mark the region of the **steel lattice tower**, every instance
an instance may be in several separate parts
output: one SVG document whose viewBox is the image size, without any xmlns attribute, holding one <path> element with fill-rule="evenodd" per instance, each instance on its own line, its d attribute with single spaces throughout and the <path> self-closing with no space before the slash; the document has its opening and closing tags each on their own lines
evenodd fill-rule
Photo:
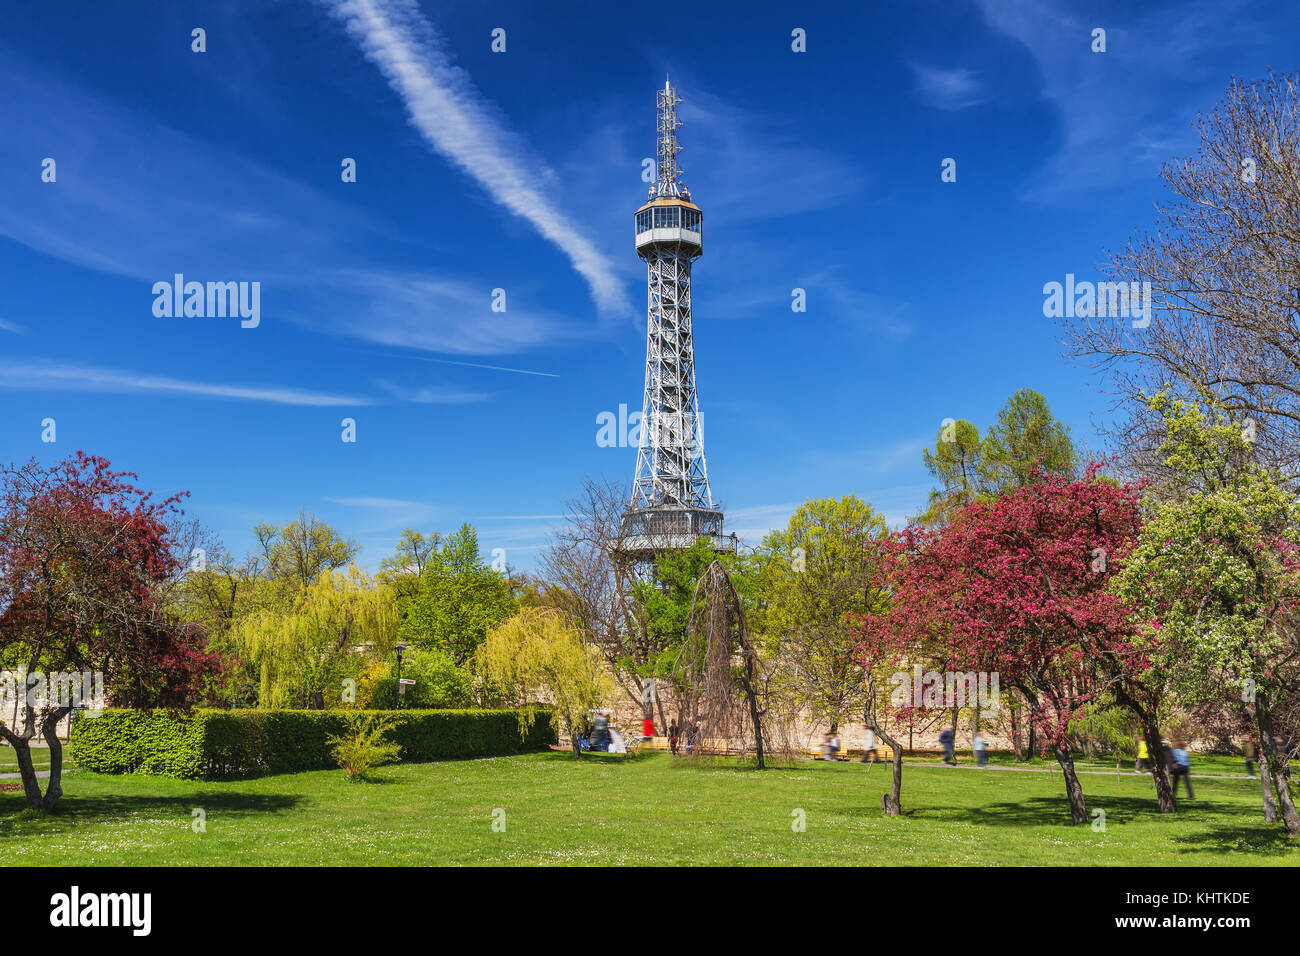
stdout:
<svg viewBox="0 0 1300 956">
<path fill-rule="evenodd" d="M 648 561 L 659 552 L 688 547 L 701 537 L 708 537 L 718 551 L 734 548 L 734 540 L 723 536 L 723 512 L 712 504 L 696 386 L 691 285 L 693 263 L 702 253 L 702 212 L 693 202 L 677 163 L 678 145 L 677 92 L 667 83 L 657 94 L 657 170 L 647 201 L 635 214 L 636 252 L 647 264 L 647 339 L 644 396 L 637 462 L 631 500 L 623 519 L 618 551 L 638 561 Z"/>
</svg>

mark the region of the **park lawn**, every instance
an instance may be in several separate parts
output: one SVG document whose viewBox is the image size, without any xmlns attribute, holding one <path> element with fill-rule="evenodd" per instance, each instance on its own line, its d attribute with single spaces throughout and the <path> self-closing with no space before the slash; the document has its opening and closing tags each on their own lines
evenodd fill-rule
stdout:
<svg viewBox="0 0 1300 956">
<path fill-rule="evenodd" d="M 1193 774 L 1236 776 L 1247 780 L 1244 757 L 1229 755 L 1206 755 L 1193 753 L 1191 758 Z M 1041 758 L 1036 756 L 1026 761 L 1016 761 L 1013 754 L 1007 751 L 995 751 L 990 753 L 990 764 L 994 766 L 1013 766 L 1056 770 L 1060 767 L 1054 757 Z M 1116 767 L 1115 757 L 1087 758 L 1076 756 L 1074 763 L 1077 770 L 1114 772 Z M 972 764 L 976 761 L 969 751 L 959 751 L 955 754 L 959 764 Z M 1135 763 L 1131 756 L 1121 759 L 1121 771 L 1132 775 Z M 904 761 L 927 762 L 937 762 L 941 760 L 940 756 L 904 757 Z"/>
<path fill-rule="evenodd" d="M 889 779 L 885 766 L 809 762 L 761 772 L 728 765 L 693 765 L 661 754 L 636 758 L 572 756 L 557 752 L 475 760 L 386 766 L 375 772 L 376 783 L 349 783 L 339 770 L 221 782 L 191 782 L 149 777 L 100 775 L 74 769 L 64 775 L 65 796 L 52 816 L 23 811 L 21 793 L 0 793 L 0 841 L 7 865 L 428 865 L 535 864 L 920 865 L 1300 865 L 1300 851 L 1279 828 L 1262 821 L 1258 783 L 1246 780 L 1196 780 L 1196 800 L 1182 801 L 1177 815 L 1157 814 L 1150 778 L 1083 777 L 1089 807 L 1105 810 L 1106 832 L 1069 824 L 1060 774 L 908 766 L 904 770 L 903 817 L 889 819 L 878 806 Z M 205 812 L 206 832 L 192 831 L 195 808 Z M 493 811 L 504 810 L 504 832 L 493 831 Z M 805 832 L 791 828 L 803 812 Z"/>
<path fill-rule="evenodd" d="M 0 747 L 0 773 L 18 772 L 16 753 L 12 747 L 5 745 Z M 34 766 L 38 770 L 44 770 L 49 769 L 49 749 L 44 747 L 32 747 L 31 752 Z"/>
</svg>

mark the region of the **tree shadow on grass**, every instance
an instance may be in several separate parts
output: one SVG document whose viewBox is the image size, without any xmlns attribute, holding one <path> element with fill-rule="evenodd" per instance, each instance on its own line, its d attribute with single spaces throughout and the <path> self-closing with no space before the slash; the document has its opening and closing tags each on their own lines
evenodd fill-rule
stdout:
<svg viewBox="0 0 1300 956">
<path fill-rule="evenodd" d="M 60 799 L 53 810 L 47 813 L 29 813 L 22 798 L 0 801 L 0 836 L 10 831 L 19 822 L 34 823 L 43 821 L 71 825 L 82 825 L 128 814 L 156 814 L 160 816 L 180 815 L 189 820 L 194 808 L 200 808 L 210 815 L 218 812 L 226 816 L 277 814 L 296 810 L 303 799 L 295 795 L 248 793 L 225 791 L 199 791 L 175 796 L 94 795 L 90 796 L 66 795 Z"/>
<path fill-rule="evenodd" d="M 1300 842 L 1289 838 L 1280 824 L 1268 824 L 1261 819 L 1254 825 L 1215 825 L 1203 832 L 1172 837 L 1171 842 L 1181 847 L 1179 852 L 1188 854 L 1205 853 L 1245 852 L 1261 856 L 1288 857 L 1294 861 L 1300 861 Z"/>
<path fill-rule="evenodd" d="M 917 816 L 948 819 L 959 817 L 979 825 L 1020 828 L 1062 823 L 1071 824 L 1068 799 L 1063 795 L 1031 797 L 1020 801 L 964 807 L 918 807 Z M 1168 817 L 1160 813 L 1153 797 L 1108 796 L 1085 800 L 1089 818 L 1094 819 L 1094 810 L 1103 810 L 1107 824 L 1126 824 L 1141 818 L 1154 820 Z M 1201 799 L 1179 811 L 1184 817 L 1209 813 L 1235 815 L 1243 812 L 1238 804 Z"/>
</svg>

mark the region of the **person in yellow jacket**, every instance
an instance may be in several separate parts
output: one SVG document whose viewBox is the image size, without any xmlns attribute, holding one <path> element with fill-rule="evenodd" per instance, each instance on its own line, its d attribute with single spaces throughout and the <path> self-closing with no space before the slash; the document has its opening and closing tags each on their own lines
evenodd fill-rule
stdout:
<svg viewBox="0 0 1300 956">
<path fill-rule="evenodd" d="M 1134 773 L 1142 773 L 1144 768 L 1144 764 L 1148 759 L 1149 755 L 1147 746 L 1144 736 L 1137 741 L 1137 750 L 1136 763 Z"/>
</svg>

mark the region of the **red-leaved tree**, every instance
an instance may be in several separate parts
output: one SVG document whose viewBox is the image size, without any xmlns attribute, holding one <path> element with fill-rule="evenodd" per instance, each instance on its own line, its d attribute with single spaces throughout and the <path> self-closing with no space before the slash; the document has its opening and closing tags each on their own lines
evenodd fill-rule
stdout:
<svg viewBox="0 0 1300 956">
<path fill-rule="evenodd" d="M 960 509 L 945 527 L 932 531 L 911 527 L 895 534 L 890 541 L 887 573 L 891 604 L 887 614 L 863 621 L 865 647 L 916 649 L 932 661 L 946 661 L 954 670 L 998 673 L 1001 686 L 1018 689 L 1030 704 L 1032 721 L 1063 771 L 1072 822 L 1088 822 L 1084 799 L 1065 728 L 1111 679 L 1096 667 L 1102 658 L 1119 667 L 1141 669 L 1146 665 L 1133 646 L 1131 627 L 1123 603 L 1106 589 L 1114 567 L 1131 547 L 1141 521 L 1136 488 L 1100 478 L 1094 465 L 1078 481 L 1054 474 Z"/>
<path fill-rule="evenodd" d="M 170 617 L 158 603 L 159 586 L 182 568 L 168 524 L 179 514 L 180 493 L 158 502 L 133 484 L 134 473 L 114 471 L 107 459 L 79 453 L 48 468 L 35 462 L 0 468 L 0 661 L 7 668 L 43 675 L 52 690 L 56 675 L 97 674 L 112 703 L 133 706 L 180 706 L 192 701 L 217 665 L 196 630 Z M 14 727 L 0 721 L 0 735 L 14 747 L 28 804 L 33 809 L 51 810 L 61 795 L 62 749 L 54 730 L 77 701 L 49 692 L 42 701 L 21 686 Z M 50 778 L 42 795 L 29 748 L 39 729 L 50 745 Z"/>
</svg>

